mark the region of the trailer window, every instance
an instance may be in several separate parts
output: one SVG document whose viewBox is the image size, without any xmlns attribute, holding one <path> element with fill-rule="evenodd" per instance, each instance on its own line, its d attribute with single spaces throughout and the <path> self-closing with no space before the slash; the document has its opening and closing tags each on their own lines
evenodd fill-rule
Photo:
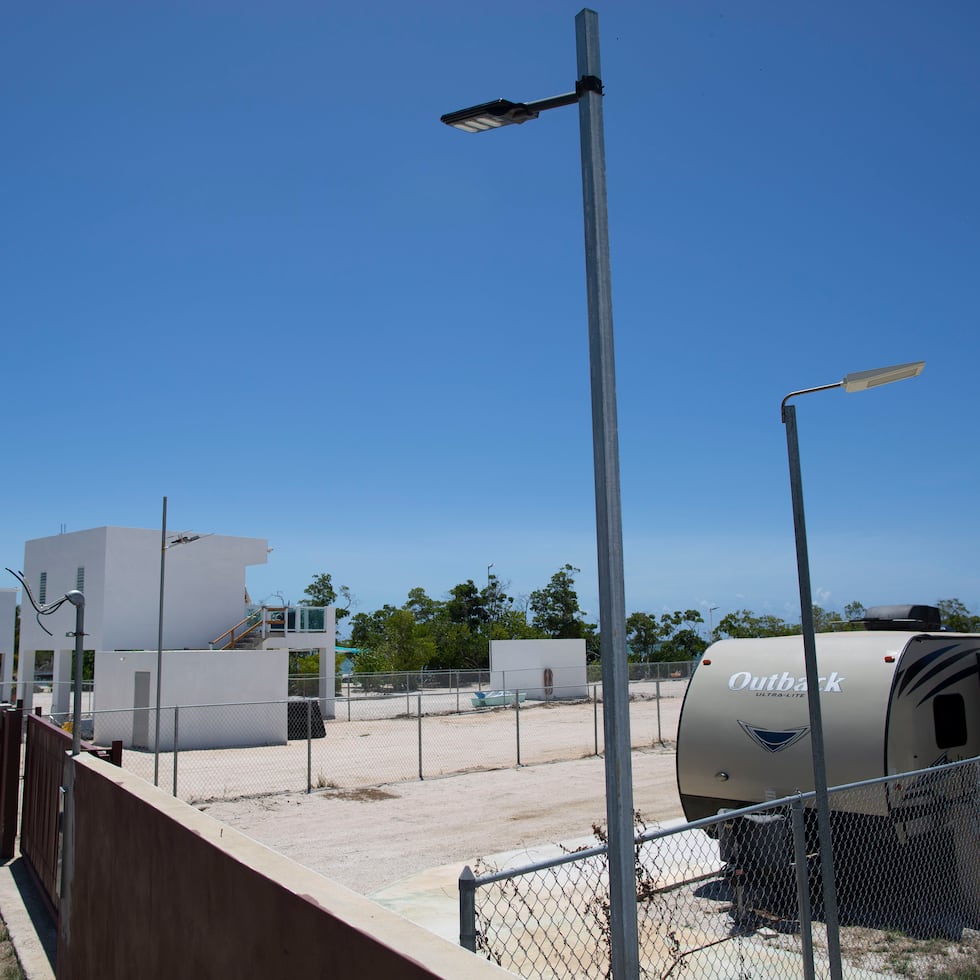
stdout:
<svg viewBox="0 0 980 980">
<path fill-rule="evenodd" d="M 952 748 L 966 744 L 967 740 L 967 730 L 965 706 L 963 696 L 959 694 L 945 694 L 936 696 L 933 700 L 933 710 L 937 744 L 940 749 Z"/>
</svg>

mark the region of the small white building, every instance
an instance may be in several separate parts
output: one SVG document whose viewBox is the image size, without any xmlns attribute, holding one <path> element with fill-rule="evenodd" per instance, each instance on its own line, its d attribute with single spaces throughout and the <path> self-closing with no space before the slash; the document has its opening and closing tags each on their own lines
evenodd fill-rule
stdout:
<svg viewBox="0 0 980 980">
<path fill-rule="evenodd" d="M 288 649 L 215 650 L 174 650 L 163 653 L 159 751 L 172 752 L 178 735 L 180 750 L 285 744 L 287 740 L 287 699 Z M 127 749 L 152 749 L 157 745 L 155 704 L 157 655 L 156 651 L 130 652 L 97 652 L 95 663 L 98 705 L 94 720 L 94 741 L 103 746 L 119 739 Z"/>
<path fill-rule="evenodd" d="M 12 688 L 17 598 L 17 590 L 13 588 L 0 589 L 0 659 L 0 700 L 9 701 L 13 696 Z"/>
<path fill-rule="evenodd" d="M 585 639 L 542 639 L 538 640 L 492 640 L 490 646 L 490 684 L 492 689 L 524 692 L 530 700 L 575 699 L 588 697 Z"/>
</svg>

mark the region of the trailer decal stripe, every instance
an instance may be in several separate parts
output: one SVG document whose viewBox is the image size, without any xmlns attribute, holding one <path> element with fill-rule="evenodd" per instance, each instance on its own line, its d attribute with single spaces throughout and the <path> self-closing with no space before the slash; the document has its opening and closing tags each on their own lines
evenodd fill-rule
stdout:
<svg viewBox="0 0 980 980">
<path fill-rule="evenodd" d="M 950 687 L 958 683 L 966 678 L 977 674 L 977 665 L 973 665 L 960 671 L 946 679 L 931 689 L 918 701 L 916 707 L 920 706 L 933 697 Z"/>
<path fill-rule="evenodd" d="M 978 648 L 974 647 L 962 649 L 954 656 L 943 662 L 936 664 L 936 659 L 947 655 L 951 650 L 955 649 L 955 644 L 937 650 L 916 660 L 903 674 L 896 686 L 898 696 L 914 691 L 960 661 L 974 657 L 978 652 Z M 928 670 L 912 685 L 912 680 L 930 665 L 934 665 Z M 970 676 L 968 670 L 965 676 Z"/>
<path fill-rule="evenodd" d="M 936 650 L 928 654 L 920 656 L 909 666 L 903 670 L 901 677 L 897 682 L 896 689 L 898 696 L 902 695 L 906 686 L 925 669 L 930 665 L 953 649 L 953 644 Z"/>
</svg>

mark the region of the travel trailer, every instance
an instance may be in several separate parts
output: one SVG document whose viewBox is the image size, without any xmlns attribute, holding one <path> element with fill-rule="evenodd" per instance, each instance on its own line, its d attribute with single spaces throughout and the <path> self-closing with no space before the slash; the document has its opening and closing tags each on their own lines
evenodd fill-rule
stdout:
<svg viewBox="0 0 980 980">
<path fill-rule="evenodd" d="M 890 606 L 868 610 L 863 629 L 816 635 L 827 782 L 832 787 L 980 756 L 980 636 L 941 631 L 938 608 L 924 606 Z M 678 790 L 686 817 L 693 820 L 813 789 L 812 757 L 802 636 L 723 640 L 708 647 L 690 682 L 679 721 L 676 758 Z M 962 778 L 943 781 L 942 805 L 936 805 L 937 786 L 929 777 L 877 784 L 873 789 L 830 795 L 835 852 L 868 851 L 869 840 L 892 847 L 889 861 L 909 838 L 926 833 L 941 834 L 955 850 L 957 864 L 967 859 L 975 876 L 980 848 L 977 771 L 970 767 Z M 757 867 L 789 860 L 793 848 L 772 845 L 777 828 L 742 822 L 740 826 L 722 825 L 723 858 L 727 834 L 741 842 L 742 857 L 754 836 L 760 843 L 750 859 Z M 980 908 L 980 886 L 963 886 L 976 894 L 973 905 Z"/>
</svg>

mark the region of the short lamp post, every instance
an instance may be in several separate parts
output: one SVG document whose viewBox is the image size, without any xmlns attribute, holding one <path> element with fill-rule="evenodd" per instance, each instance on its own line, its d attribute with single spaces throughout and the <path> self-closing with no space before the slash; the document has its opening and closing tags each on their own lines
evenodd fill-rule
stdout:
<svg viewBox="0 0 980 980">
<path fill-rule="evenodd" d="M 788 400 L 801 395 L 837 388 L 850 392 L 860 391 L 920 375 L 925 362 L 914 362 L 846 375 L 840 382 L 792 392 L 783 399 L 781 406 L 782 419 L 786 429 L 798 572 L 805 668 L 820 859 L 830 969 L 833 980 L 840 980 L 842 974 L 836 882 L 833 860 L 829 799 L 827 781 L 811 588 L 803 503 L 801 470 L 795 408 Z"/>
<path fill-rule="evenodd" d="M 82 592 L 77 590 L 72 590 L 64 596 L 75 608 L 76 622 L 74 635 L 75 639 L 75 648 L 73 680 L 74 685 L 72 723 L 72 756 L 77 756 L 80 752 L 81 720 L 81 701 L 83 681 L 84 643 L 84 624 L 85 598 Z"/>
<path fill-rule="evenodd" d="M 616 406 L 612 313 L 598 17 L 594 11 L 584 8 L 575 17 L 578 78 L 573 92 L 534 102 L 516 103 L 502 99 L 442 115 L 442 122 L 466 133 L 479 133 L 537 118 L 541 111 L 576 104 L 579 108 L 593 432 L 605 741 L 605 782 L 609 862 L 612 976 L 618 980 L 639 976 L 634 850 L 633 800 L 626 647 L 625 602 L 617 415 Z"/>
</svg>

